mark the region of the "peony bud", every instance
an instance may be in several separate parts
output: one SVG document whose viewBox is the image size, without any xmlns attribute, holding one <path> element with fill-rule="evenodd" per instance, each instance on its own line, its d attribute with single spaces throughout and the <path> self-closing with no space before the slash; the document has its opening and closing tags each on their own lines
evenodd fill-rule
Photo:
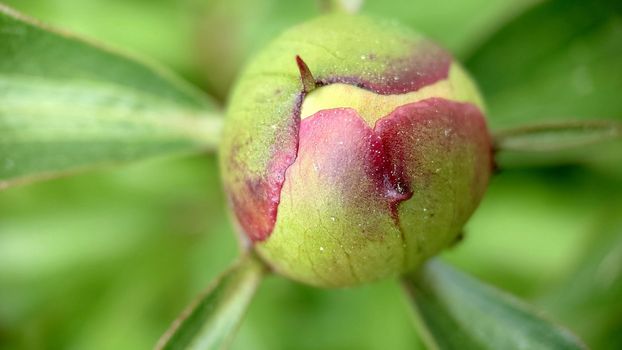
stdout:
<svg viewBox="0 0 622 350">
<path fill-rule="evenodd" d="M 231 98 L 221 151 L 224 186 L 239 227 L 265 261 L 276 271 L 293 279 L 319 286 L 349 286 L 409 271 L 454 242 L 483 195 L 491 172 L 491 144 L 484 120 L 482 101 L 472 81 L 446 51 L 399 24 L 360 16 L 331 15 L 319 18 L 291 29 L 279 37 L 253 60 L 242 75 Z"/>
</svg>

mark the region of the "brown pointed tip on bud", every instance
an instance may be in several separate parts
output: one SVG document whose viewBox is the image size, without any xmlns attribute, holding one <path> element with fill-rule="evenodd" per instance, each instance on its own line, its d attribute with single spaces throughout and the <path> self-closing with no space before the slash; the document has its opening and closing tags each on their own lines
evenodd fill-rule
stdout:
<svg viewBox="0 0 622 350">
<path fill-rule="evenodd" d="M 295 58 L 300 74 L 300 79 L 302 83 L 302 89 L 304 93 L 308 93 L 316 88 L 316 81 L 313 76 L 308 66 L 298 54 Z"/>
<path fill-rule="evenodd" d="M 254 59 L 242 75 L 232 95 L 221 150 L 222 173 L 225 191 L 240 229 L 263 259 L 278 273 L 309 284 L 329 287 L 350 286 L 410 271 L 457 240 L 465 223 L 477 206 L 486 188 L 491 171 L 491 144 L 483 112 L 483 105 L 476 87 L 460 65 L 443 49 L 404 26 L 391 22 L 359 16 L 334 14 L 316 19 L 285 32 Z"/>
</svg>

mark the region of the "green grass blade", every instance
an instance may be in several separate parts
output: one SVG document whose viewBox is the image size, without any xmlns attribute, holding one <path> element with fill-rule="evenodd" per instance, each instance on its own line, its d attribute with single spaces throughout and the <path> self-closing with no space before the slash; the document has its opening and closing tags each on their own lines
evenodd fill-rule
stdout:
<svg viewBox="0 0 622 350">
<path fill-rule="evenodd" d="M 225 273 L 177 319 L 156 346 L 156 350 L 179 350 L 184 349 L 201 350 L 226 349 L 230 343 L 235 331 L 240 323 L 250 302 L 266 271 L 265 266 L 251 254 L 242 257 L 238 263 Z"/>
<path fill-rule="evenodd" d="M 172 154 L 197 152 L 216 147 L 221 125 L 218 108 L 203 94 L 157 66 L 48 28 L 0 4 L 0 188 L 45 178 L 54 177 L 90 168 Z"/>
<path fill-rule="evenodd" d="M 459 272 L 439 261 L 431 261 L 418 273 L 404 278 L 403 283 L 416 314 L 416 323 L 428 348 L 445 350 L 494 349 L 512 350 L 517 349 L 585 349 L 584 345 L 573 335 L 564 329 L 544 319 L 540 315 L 518 300 Z"/>
</svg>

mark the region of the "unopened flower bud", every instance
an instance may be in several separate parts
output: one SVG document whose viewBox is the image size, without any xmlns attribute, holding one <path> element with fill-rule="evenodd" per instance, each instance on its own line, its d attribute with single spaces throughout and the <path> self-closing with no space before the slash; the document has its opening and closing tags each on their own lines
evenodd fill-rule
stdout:
<svg viewBox="0 0 622 350">
<path fill-rule="evenodd" d="M 224 186 L 240 229 L 265 261 L 276 271 L 293 279 L 319 286 L 349 286 L 409 271 L 451 244 L 456 239 L 484 193 L 491 171 L 491 144 L 483 113 L 483 105 L 476 87 L 461 67 L 446 51 L 402 25 L 361 16 L 331 15 L 316 19 L 291 29 L 279 37 L 253 60 L 241 76 L 231 99 L 221 152 Z"/>
</svg>

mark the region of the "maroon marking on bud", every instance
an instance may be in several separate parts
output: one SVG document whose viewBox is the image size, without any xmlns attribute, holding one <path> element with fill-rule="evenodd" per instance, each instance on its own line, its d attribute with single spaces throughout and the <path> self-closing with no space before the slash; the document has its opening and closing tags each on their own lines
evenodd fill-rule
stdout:
<svg viewBox="0 0 622 350">
<path fill-rule="evenodd" d="M 477 145 L 476 151 L 480 161 L 474 165 L 477 174 L 473 184 L 474 191 L 484 191 L 490 171 L 490 140 L 481 111 L 472 104 L 455 102 L 440 98 L 432 98 L 401 106 L 378 121 L 372 130 L 354 109 L 344 108 L 322 110 L 294 125 L 290 130 L 291 134 L 283 140 L 293 140 L 275 152 L 265 177 L 246 181 L 243 196 L 231 198 L 238 221 L 249 238 L 254 242 L 266 240 L 271 233 L 276 222 L 281 193 L 287 171 L 290 167 L 298 162 L 319 162 L 322 175 L 344 191 L 343 196 L 349 196 L 348 190 L 359 183 L 344 183 L 346 175 L 355 171 L 347 166 L 356 163 L 374 186 L 369 198 L 356 198 L 356 200 L 381 200 L 386 202 L 388 212 L 399 225 L 399 204 L 413 197 L 412 179 L 422 180 L 435 174 L 422 172 L 420 163 L 427 146 L 418 146 L 413 140 L 418 137 L 431 137 L 425 132 L 439 125 L 451 126 L 457 137 Z M 449 147 L 450 142 L 440 141 L 436 138 L 423 140 L 429 145 Z M 474 193 L 474 198 L 480 197 Z"/>
<path fill-rule="evenodd" d="M 270 235 L 276 221 L 281 190 L 285 179 L 286 170 L 294 163 L 298 155 L 301 106 L 305 95 L 317 87 L 334 83 L 344 83 L 360 87 L 381 95 L 409 93 L 448 77 L 452 59 L 450 54 L 438 46 L 430 42 L 425 42 L 418 45 L 410 56 L 387 62 L 387 70 L 379 73 L 381 77 L 363 76 L 352 77 L 346 76 L 333 76 L 320 79 L 315 79 L 309 68 L 301 58 L 296 55 L 296 61 L 300 74 L 302 89 L 293 103 L 291 118 L 288 123 L 276 132 L 273 155 L 263 176 L 245 176 L 248 172 L 242 164 L 235 164 L 234 155 L 230 163 L 231 174 L 237 173 L 240 179 L 232 183 L 243 184 L 244 189 L 227 190 L 235 213 L 243 230 L 252 241 L 263 241 Z M 377 153 L 370 163 L 378 178 L 378 188 L 384 191 L 393 215 L 397 216 L 397 204 L 410 198 L 412 194 L 399 161 L 387 161 L 386 155 L 391 153 L 385 150 L 389 146 L 384 140 L 375 146 Z M 375 54 L 368 53 L 370 60 L 382 59 Z"/>
<path fill-rule="evenodd" d="M 477 175 L 473 186 L 479 191 L 484 189 L 488 178 L 488 155 L 490 146 L 483 115 L 473 104 L 455 102 L 440 98 L 431 98 L 401 106 L 377 122 L 374 128 L 369 127 L 354 109 L 346 108 L 322 110 L 303 120 L 300 127 L 300 146 L 297 160 L 293 166 L 300 163 L 317 165 L 318 171 L 326 186 L 334 186 L 350 201 L 360 201 L 356 206 L 365 205 L 364 201 L 385 201 L 388 213 L 399 226 L 399 204 L 412 198 L 414 194 L 411 181 L 424 181 L 431 176 L 439 176 L 433 171 L 423 171 L 427 147 L 441 147 L 449 152 L 455 140 L 459 140 L 457 144 L 463 147 L 468 143 L 477 145 L 475 158 L 479 161 L 474 164 Z M 366 182 L 356 176 L 366 176 L 373 187 L 370 192 L 360 189 Z M 449 126 L 456 132 L 448 137 L 445 131 Z M 415 141 L 420 136 L 423 142 L 419 143 Z M 298 175 L 307 173 L 298 171 Z M 435 161 L 442 162 L 442 158 Z"/>
<path fill-rule="evenodd" d="M 264 176 L 250 178 L 243 175 L 246 171 L 243 166 L 230 162 L 231 174 L 240 174 L 244 188 L 236 191 L 228 191 L 233 210 L 245 234 L 254 242 L 265 240 L 271 233 L 276 221 L 281 190 L 285 179 L 286 170 L 293 164 L 297 157 L 299 140 L 300 114 L 304 93 L 300 93 L 292 112 L 293 117 L 290 125 L 284 127 L 285 133 L 280 133 L 274 143 L 275 149 Z M 235 156 L 230 158 L 235 159 Z"/>
<path fill-rule="evenodd" d="M 297 164 L 305 169 L 310 168 L 312 163 L 314 170 L 303 170 L 297 173 L 321 178 L 320 182 L 338 192 L 341 199 L 359 206 L 365 206 L 366 201 L 385 202 L 393 218 L 397 220 L 397 205 L 413 195 L 403 171 L 403 164 L 394 158 L 388 156 L 384 141 L 358 114 L 353 108 L 334 108 L 320 111 L 302 121 L 300 129 L 300 145 Z M 291 181 L 304 182 L 303 178 Z M 370 181 L 364 181 L 359 177 L 365 177 Z M 371 184 L 372 188 L 364 188 Z"/>
<path fill-rule="evenodd" d="M 491 172 L 492 144 L 483 113 L 474 104 L 451 101 L 441 98 L 430 98 L 421 101 L 400 106 L 388 115 L 377 121 L 374 129 L 381 137 L 387 150 L 387 156 L 394 158 L 389 162 L 401 164 L 407 159 L 408 165 L 407 171 L 400 174 L 408 179 L 415 177 L 424 179 L 435 176 L 434 172 L 424 171 L 424 166 L 420 163 L 426 156 L 426 147 L 433 145 L 440 147 L 447 152 L 451 152 L 455 147 L 464 147 L 468 144 L 473 146 L 472 152 L 475 158 L 474 169 L 475 174 L 471 187 L 471 198 L 478 200 L 485 189 Z M 437 128 L 436 133 L 429 134 L 430 128 Z M 435 159 L 436 163 L 444 159 Z M 414 141 L 420 139 L 420 144 Z M 437 163 L 441 168 L 443 163 Z"/>
<path fill-rule="evenodd" d="M 356 86 L 382 95 L 401 94 L 415 91 L 444 79 L 448 78 L 451 65 L 453 59 L 450 53 L 432 42 L 423 42 L 418 45 L 411 55 L 401 58 L 392 60 L 387 62 L 388 69 L 382 73 L 380 78 L 361 76 L 343 76 L 319 77 L 316 81 L 316 86 L 323 86 L 335 83 L 342 83 Z"/>
<path fill-rule="evenodd" d="M 403 158 L 392 156 L 388 154 L 391 150 L 389 140 L 383 139 L 381 134 L 378 133 L 376 127 L 372 130 L 374 134 L 370 149 L 370 172 L 367 174 L 374 180 L 377 189 L 389 203 L 390 212 L 394 220 L 398 220 L 397 208 L 400 203 L 411 198 L 413 194 L 405 172 Z"/>
<path fill-rule="evenodd" d="M 303 93 L 308 93 L 316 88 L 316 81 L 307 65 L 298 54 L 295 59 L 300 73 L 300 77 L 303 87 Z"/>
</svg>

